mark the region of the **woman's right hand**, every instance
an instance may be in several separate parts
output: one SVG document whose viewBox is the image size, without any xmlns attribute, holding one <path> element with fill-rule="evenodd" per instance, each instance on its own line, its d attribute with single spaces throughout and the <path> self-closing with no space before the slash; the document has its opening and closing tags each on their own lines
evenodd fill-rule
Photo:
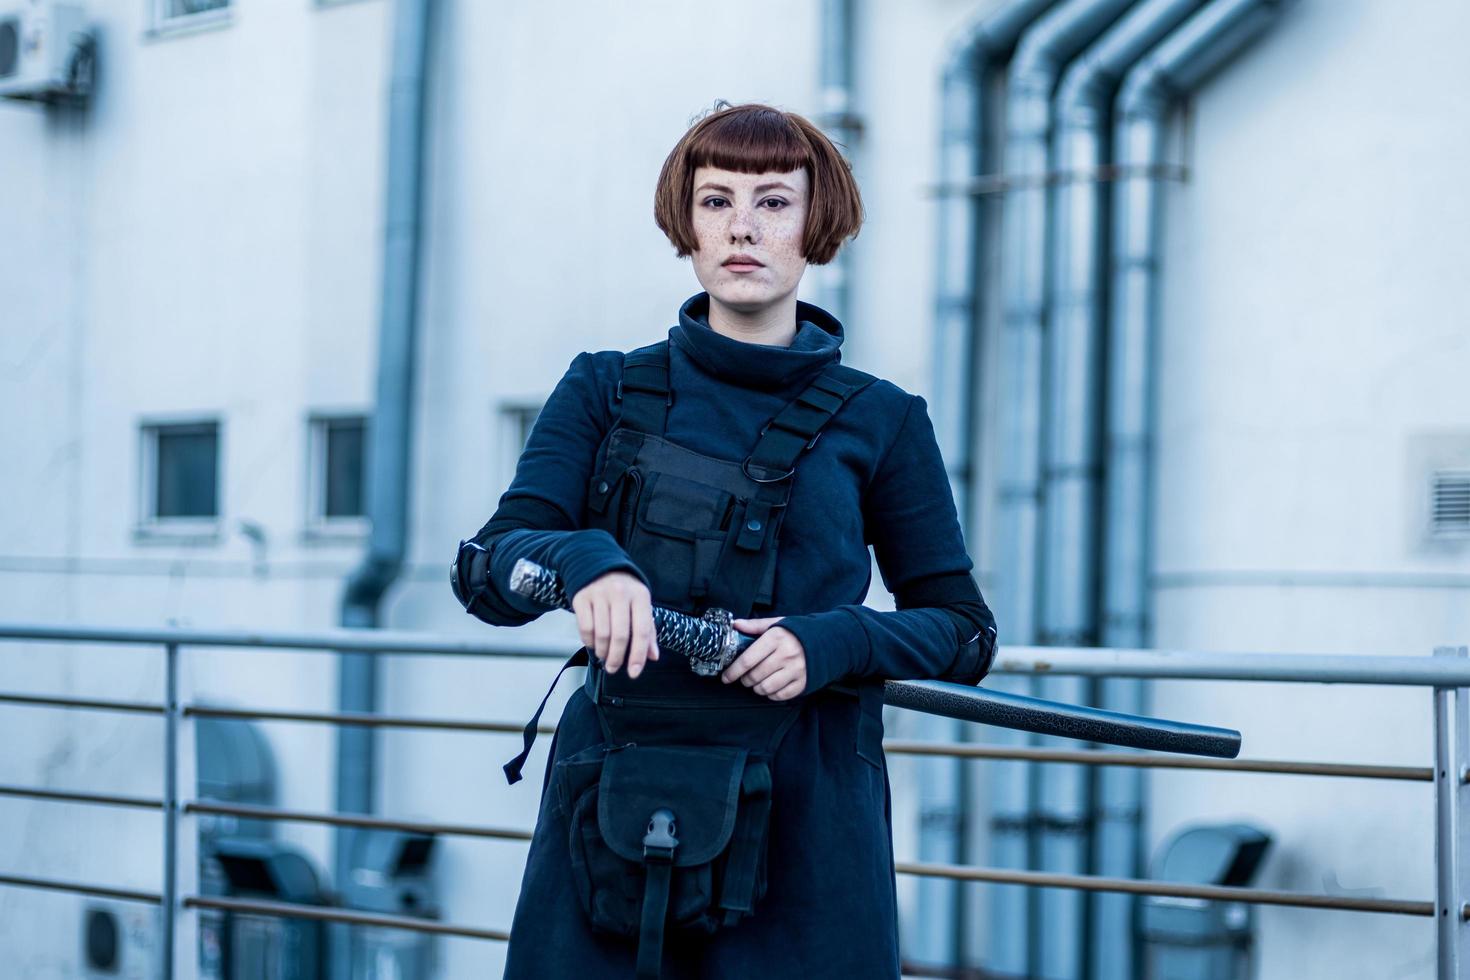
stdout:
<svg viewBox="0 0 1470 980">
<path fill-rule="evenodd" d="M 658 660 L 658 650 L 652 616 L 652 604 L 650 590 L 636 575 L 623 571 L 612 571 L 601 576 L 577 592 L 572 599 L 572 608 L 576 616 L 582 643 L 602 664 L 609 673 L 616 673 L 626 662 L 629 677 L 636 678 L 642 671 L 646 662 Z"/>
</svg>

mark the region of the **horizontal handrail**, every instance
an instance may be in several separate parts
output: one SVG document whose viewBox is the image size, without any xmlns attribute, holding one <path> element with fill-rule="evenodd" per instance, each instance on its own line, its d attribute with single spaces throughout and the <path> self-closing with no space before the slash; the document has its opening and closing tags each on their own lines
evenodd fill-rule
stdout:
<svg viewBox="0 0 1470 980">
<path fill-rule="evenodd" d="M 57 802 L 96 804 L 146 809 L 162 809 L 164 804 L 160 798 L 138 797 L 25 787 L 10 785 L 0 785 L 0 796 L 27 798 Z"/>
<path fill-rule="evenodd" d="M 1342 655 L 1206 652 L 1147 649 L 1071 647 L 1001 647 L 993 671 L 1001 674 L 1085 676 L 1115 678 L 1214 680 L 1446 687 L 1470 687 L 1470 661 L 1422 656 Z"/>
<path fill-rule="evenodd" d="M 897 873 L 928 877 L 939 877 L 957 880 L 1048 887 L 1058 887 L 1089 891 L 1119 892 L 1160 897 L 1171 897 L 1254 904 L 1261 904 L 1434 917 L 1433 901 L 1363 898 L 1246 888 L 1053 873 L 956 865 L 901 862 L 895 865 Z"/>
<path fill-rule="evenodd" d="M 926 741 L 884 740 L 883 747 L 887 754 L 933 756 L 1049 763 L 1066 763 L 1090 765 L 1247 772 L 1433 782 L 1433 767 L 1308 762 L 1280 760 L 1214 759 L 1157 753 L 1130 753 L 1094 750 L 1069 750 Z"/>
<path fill-rule="evenodd" d="M 187 717 L 202 717 L 337 724 L 370 727 L 395 727 L 522 735 L 526 725 L 507 722 L 478 722 L 353 712 L 313 712 L 239 709 L 208 705 L 192 705 L 184 708 L 182 713 Z M 538 725 L 537 733 L 552 734 L 555 730 L 555 725 Z"/>
<path fill-rule="evenodd" d="M 185 813 L 235 816 L 259 819 L 315 823 L 373 829 L 384 829 L 418 833 L 525 841 L 532 839 L 531 831 L 480 826 L 401 820 L 363 815 L 291 810 L 260 805 L 227 803 L 209 800 L 187 802 L 183 807 Z"/>
<path fill-rule="evenodd" d="M 162 904 L 162 897 L 159 893 L 94 885 L 79 882 L 73 882 L 22 876 L 0 874 L 0 885 L 7 885 L 72 893 L 158 905 Z"/>
<path fill-rule="evenodd" d="M 509 935 L 503 931 L 443 923 L 428 919 L 356 911 L 326 906 L 316 906 L 291 903 L 206 896 L 188 896 L 181 901 L 185 908 L 212 909 L 277 917 L 311 919 L 323 921 L 401 929 L 418 932 L 497 941 L 508 941 Z"/>
<path fill-rule="evenodd" d="M 1049 675 L 1455 687 L 1470 687 L 1470 660 L 1414 656 L 1200 652 L 1151 649 L 1042 646 L 1001 646 L 994 668 L 996 674 Z M 545 647 L 517 646 L 408 631 L 338 629 L 310 631 L 213 630 L 170 627 L 152 629 L 7 622 L 0 622 L 0 639 L 124 644 L 283 648 L 330 653 L 343 651 L 411 654 L 563 659 L 570 653 L 565 643 L 548 642 Z"/>
<path fill-rule="evenodd" d="M 168 645 L 237 648 L 277 648 L 326 653 L 349 652 L 554 659 L 566 659 L 569 653 L 564 644 L 551 644 L 538 648 L 519 642 L 515 645 L 442 636 L 425 632 L 372 629 L 327 629 L 312 631 L 265 631 L 169 627 L 141 628 L 0 622 L 0 639 L 140 645 Z"/>
<path fill-rule="evenodd" d="M 55 707 L 163 715 L 166 709 L 163 705 L 156 703 L 83 698 L 66 698 L 51 696 L 26 695 L 13 693 L 0 693 L 0 703 L 39 707 Z"/>
<path fill-rule="evenodd" d="M 1119 892 L 1150 896 L 1430 917 L 1434 915 L 1434 902 L 1428 901 L 1328 895 L 1262 889 L 1180 883 L 939 864 L 900 862 L 895 867 L 897 874 L 1038 887 L 1059 887 L 1088 891 Z M 334 907 L 210 896 L 193 896 L 182 899 L 184 907 L 215 909 L 279 917 L 312 919 L 500 941 L 509 939 L 504 931 L 444 923 L 420 918 L 372 913 Z M 0 883 L 156 904 L 162 901 L 157 893 L 11 875 L 0 875 Z"/>
</svg>

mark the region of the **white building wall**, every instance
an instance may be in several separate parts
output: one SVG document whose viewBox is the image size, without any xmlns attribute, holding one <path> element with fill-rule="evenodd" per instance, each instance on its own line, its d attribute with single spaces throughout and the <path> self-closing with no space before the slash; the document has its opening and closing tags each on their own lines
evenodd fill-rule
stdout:
<svg viewBox="0 0 1470 980">
<path fill-rule="evenodd" d="M 0 508 L 0 619 L 271 628 L 329 626 L 361 542 L 306 534 L 306 417 L 312 410 L 369 408 L 375 372 L 389 3 L 238 0 L 228 25 L 179 36 L 148 37 L 142 0 L 92 3 L 103 46 L 98 98 L 80 119 L 0 102 L 0 418 L 0 497 L 19 505 Z M 1470 440 L 1465 309 L 1467 131 L 1459 103 L 1467 9 L 1455 0 L 1305 0 L 1194 101 L 1190 181 L 1168 191 L 1156 532 L 1157 644 L 1173 648 L 1420 654 L 1470 635 L 1467 552 L 1424 547 L 1415 524 L 1423 458 Z M 817 2 L 721 8 L 659 0 L 628 14 L 603 5 L 443 3 L 434 33 L 410 565 L 385 605 L 387 626 L 488 634 L 453 605 L 444 577 L 454 544 L 486 520 L 510 475 L 501 405 L 540 402 L 577 351 L 633 347 L 660 337 L 697 284 L 650 220 L 657 168 L 694 113 L 721 97 L 816 113 Z M 930 308 L 937 73 L 956 31 L 993 3 L 859 3 L 857 104 L 868 128 L 854 155 L 869 221 L 852 250 L 851 361 L 927 395 Z M 1154 846 L 1186 820 L 1254 819 L 1277 835 L 1262 885 L 1422 898 L 1431 892 L 1428 790 L 1422 785 L 1165 773 L 1151 777 Z M 1425 764 L 1429 747 L 1427 693 L 1160 683 L 1155 710 L 1244 728 L 1248 755 Z M 545 744 L 522 785 L 506 789 L 498 769 L 517 739 L 432 733 L 383 733 L 379 812 L 454 822 L 530 826 Z M 7 707 L 0 715 L 0 783 L 157 793 L 157 721 Z M 0 798 L 0 870 L 156 888 L 156 817 Z M 197 413 L 223 420 L 222 534 L 187 544 L 137 536 L 139 420 Z M 1261 977 L 1423 975 L 1433 936 L 1423 920 L 1262 909 Z M 528 713 L 551 669 L 432 658 L 385 660 L 382 711 L 510 721 Z M 0 653 L 0 689 L 155 700 L 163 677 L 156 652 L 7 643 Z M 199 700 L 331 710 L 336 666 L 327 655 L 210 653 L 190 661 Z M 445 919 L 496 928 L 509 924 L 524 845 L 441 839 Z M 0 888 L 0 944 L 34 977 L 77 976 L 77 898 Z M 266 725 L 280 767 L 282 806 L 331 809 L 333 736 L 322 726 Z M 443 976 L 495 975 L 504 955 L 498 943 L 441 942 Z M 512 640 L 576 646 L 569 617 L 548 616 Z M 326 829 L 286 823 L 278 832 L 329 865 Z M 910 853 L 906 766 L 894 761 L 898 853 Z M 239 533 L 242 520 L 264 530 L 263 546 Z"/>
<path fill-rule="evenodd" d="M 1442 451 L 1470 459 L 1470 332 L 1468 325 L 1470 242 L 1451 231 L 1470 222 L 1470 135 L 1462 96 L 1470 69 L 1447 40 L 1470 31 L 1470 6 L 1452 2 L 1355 2 L 1302 3 L 1194 100 L 1188 182 L 1171 185 L 1166 202 L 1155 529 L 1156 645 L 1172 649 L 1428 655 L 1436 645 L 1470 640 L 1470 543 L 1431 545 L 1425 536 L 1426 436 Z M 1269 888 L 1423 899 L 1433 896 L 1432 793 L 1424 783 L 1158 772 L 1150 778 L 1153 847 L 1185 821 L 1249 819 L 1276 837 L 1258 883 Z M 1433 741 L 1428 691 L 1314 686 L 1159 683 L 1153 701 L 1159 714 L 1227 723 L 1244 730 L 1246 756 L 1427 765 Z M 1433 927 L 1428 919 L 1262 908 L 1259 977 L 1426 977 L 1432 973 Z"/>
</svg>

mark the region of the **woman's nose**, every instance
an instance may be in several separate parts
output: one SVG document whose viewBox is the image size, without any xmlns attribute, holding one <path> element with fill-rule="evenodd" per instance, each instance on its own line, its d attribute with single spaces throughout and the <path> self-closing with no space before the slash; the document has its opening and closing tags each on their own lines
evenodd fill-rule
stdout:
<svg viewBox="0 0 1470 980">
<path fill-rule="evenodd" d="M 751 210 L 743 207 L 732 207 L 731 212 L 729 231 L 732 240 L 744 239 L 754 243 L 758 234 L 758 227 Z"/>
</svg>

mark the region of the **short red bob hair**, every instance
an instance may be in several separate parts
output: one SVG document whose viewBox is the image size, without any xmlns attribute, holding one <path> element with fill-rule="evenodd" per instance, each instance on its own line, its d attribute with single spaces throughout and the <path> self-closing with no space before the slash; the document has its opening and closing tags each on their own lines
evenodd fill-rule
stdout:
<svg viewBox="0 0 1470 980">
<path fill-rule="evenodd" d="M 824 265 L 833 259 L 844 240 L 856 236 L 863 220 L 863 207 L 850 165 L 824 133 L 801 115 L 756 103 L 733 105 L 722 100 L 688 129 L 664 162 L 655 193 L 655 220 L 682 259 L 698 249 L 691 222 L 693 174 L 699 166 L 710 166 L 741 173 L 790 172 L 803 167 L 807 170 L 811 191 L 801 251 L 810 264 Z"/>
</svg>

